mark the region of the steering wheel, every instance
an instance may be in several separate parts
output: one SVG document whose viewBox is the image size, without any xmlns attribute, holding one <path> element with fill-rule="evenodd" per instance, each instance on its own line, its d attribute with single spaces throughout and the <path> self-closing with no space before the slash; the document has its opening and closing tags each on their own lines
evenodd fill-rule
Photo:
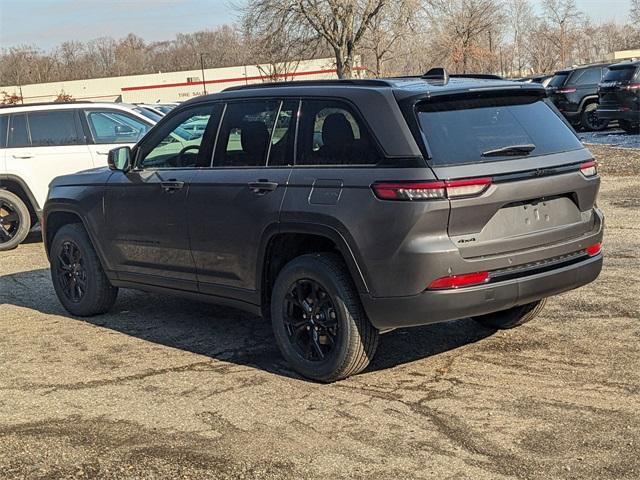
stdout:
<svg viewBox="0 0 640 480">
<path fill-rule="evenodd" d="M 182 160 L 185 153 L 190 150 L 199 150 L 200 146 L 201 145 L 190 145 L 185 147 L 178 153 L 178 154 L 173 162 L 170 162 L 176 166 L 184 166 Z"/>
</svg>

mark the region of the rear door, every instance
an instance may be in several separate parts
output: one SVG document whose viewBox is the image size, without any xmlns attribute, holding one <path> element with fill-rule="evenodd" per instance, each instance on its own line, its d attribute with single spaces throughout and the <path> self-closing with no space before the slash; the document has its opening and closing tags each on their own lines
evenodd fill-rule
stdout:
<svg viewBox="0 0 640 480">
<path fill-rule="evenodd" d="M 256 272 L 260 242 L 268 229 L 277 227 L 281 205 L 291 170 L 299 100 L 258 100 L 231 102 L 225 105 L 211 167 L 196 171 L 189 194 L 189 227 L 192 251 L 197 268 L 200 292 L 209 294 L 246 299 L 257 291 Z"/>
<path fill-rule="evenodd" d="M 93 162 L 84 138 L 76 109 L 57 109 L 55 110 L 34 111 L 11 114 L 9 122 L 9 130 L 5 152 L 6 172 L 24 180 L 32 191 L 41 209 L 46 199 L 49 184 L 55 177 L 88 169 L 93 167 Z"/>
<path fill-rule="evenodd" d="M 417 106 L 419 122 L 430 153 L 430 166 L 441 180 L 472 179 L 472 185 L 465 188 L 452 189 L 449 196 L 451 209 L 448 230 L 451 238 L 460 250 L 463 257 L 470 258 L 529 249 L 578 237 L 593 229 L 595 220 L 593 209 L 599 185 L 598 177 L 588 178 L 580 172 L 580 165 L 592 158 L 563 120 L 536 94 L 513 96 L 499 93 L 489 96 L 471 98 L 459 96 L 443 102 L 436 97 Z"/>
<path fill-rule="evenodd" d="M 127 145 L 132 146 L 145 135 L 152 126 L 151 122 L 121 110 L 104 108 L 83 109 L 82 118 L 88 139 L 88 148 L 91 153 L 93 165 L 97 167 L 106 166 L 109 150 L 121 146 Z"/>
</svg>

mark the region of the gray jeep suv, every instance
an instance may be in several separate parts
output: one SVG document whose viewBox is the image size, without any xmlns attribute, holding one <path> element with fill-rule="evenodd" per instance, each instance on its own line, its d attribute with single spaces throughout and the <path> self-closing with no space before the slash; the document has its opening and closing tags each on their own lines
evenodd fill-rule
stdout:
<svg viewBox="0 0 640 480">
<path fill-rule="evenodd" d="M 64 307 L 73 315 L 86 316 L 107 312 L 121 287 L 179 295 L 233 306 L 271 318 L 276 341 L 284 357 L 302 376 L 321 381 L 334 381 L 362 371 L 372 359 L 382 331 L 470 317 L 491 328 L 511 328 L 532 319 L 541 310 L 545 298 L 587 284 L 598 276 L 602 263 L 603 216 L 595 204 L 600 181 L 593 158 L 546 96 L 543 86 L 488 79 L 458 78 L 443 73 L 425 77 L 270 84 L 237 88 L 191 100 L 175 108 L 133 148 L 114 149 L 109 156 L 110 167 L 57 178 L 52 184 L 44 211 L 44 234 L 55 289 Z M 190 141 L 176 134 L 195 121 L 207 124 L 203 135 Z"/>
</svg>

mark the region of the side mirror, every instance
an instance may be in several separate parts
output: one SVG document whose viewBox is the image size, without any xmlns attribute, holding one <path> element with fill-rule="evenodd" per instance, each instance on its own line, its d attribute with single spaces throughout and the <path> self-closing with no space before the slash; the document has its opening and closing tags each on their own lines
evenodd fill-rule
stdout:
<svg viewBox="0 0 640 480">
<path fill-rule="evenodd" d="M 113 149 L 109 151 L 108 156 L 108 165 L 110 170 L 117 171 L 128 172 L 131 168 L 131 148 L 128 146 L 121 146 Z"/>
</svg>

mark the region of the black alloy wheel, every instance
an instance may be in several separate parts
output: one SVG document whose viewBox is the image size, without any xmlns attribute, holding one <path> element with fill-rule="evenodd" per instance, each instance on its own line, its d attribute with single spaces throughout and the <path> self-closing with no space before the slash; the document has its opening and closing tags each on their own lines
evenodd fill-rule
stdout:
<svg viewBox="0 0 640 480">
<path fill-rule="evenodd" d="M 80 303 L 87 291 L 87 273 L 83 256 L 79 247 L 74 243 L 70 241 L 65 241 L 58 256 L 58 261 L 56 265 L 56 272 L 62 292 L 68 300 L 74 303 Z"/>
<path fill-rule="evenodd" d="M 7 243 L 13 240 L 20 230 L 21 223 L 20 220 L 20 215 L 16 207 L 10 202 L 0 198 L 0 243 Z"/>
<path fill-rule="evenodd" d="M 284 301 L 284 322 L 289 341 L 298 354 L 307 360 L 316 362 L 323 361 L 333 354 L 337 342 L 338 330 L 338 313 L 327 291 L 316 281 L 309 279 L 300 279 L 290 286 Z"/>
</svg>

